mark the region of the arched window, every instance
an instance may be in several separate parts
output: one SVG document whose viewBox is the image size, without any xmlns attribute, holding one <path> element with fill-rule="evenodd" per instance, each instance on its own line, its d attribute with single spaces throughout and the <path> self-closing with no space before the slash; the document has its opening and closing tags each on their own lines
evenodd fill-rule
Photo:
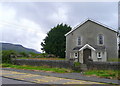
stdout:
<svg viewBox="0 0 120 86">
<path fill-rule="evenodd" d="M 104 36 L 101 34 L 99 34 L 98 37 L 98 43 L 99 45 L 103 45 L 104 43 Z"/>
<path fill-rule="evenodd" d="M 77 45 L 81 45 L 81 37 L 78 37 L 77 40 Z"/>
</svg>

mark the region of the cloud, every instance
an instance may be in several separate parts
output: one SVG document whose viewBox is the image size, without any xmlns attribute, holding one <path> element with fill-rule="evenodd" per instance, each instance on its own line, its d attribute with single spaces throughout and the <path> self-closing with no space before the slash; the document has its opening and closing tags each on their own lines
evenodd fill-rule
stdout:
<svg viewBox="0 0 120 86">
<path fill-rule="evenodd" d="M 48 20 L 49 18 L 51 22 L 52 21 L 54 23 L 60 23 L 64 22 L 64 23 L 68 21 L 68 14 L 67 13 L 68 9 L 65 7 L 58 7 L 56 12 L 55 10 L 53 13 L 50 13 L 52 14 L 48 16 Z"/>
<path fill-rule="evenodd" d="M 91 18 L 112 27 L 117 28 L 118 24 L 118 9 L 117 2 L 113 3 L 115 2 L 108 3 L 110 2 L 104 3 L 106 2 L 102 3 L 81 2 L 71 2 L 73 3 L 67 2 L 62 3 L 56 2 L 49 2 L 51 3 L 45 2 L 23 2 L 17 3 L 19 2 L 13 2 L 9 3 L 5 2 L 4 3 L 0 3 L 0 32 L 2 32 L 2 39 L 0 39 L 0 41 L 14 43 L 21 44 L 26 47 L 32 48 L 37 50 L 40 51 L 41 45 L 40 45 L 42 41 L 45 37 L 47 32 L 53 27 L 57 25 L 59 23 L 65 23 L 73 27 L 75 26 L 87 18 Z"/>
<path fill-rule="evenodd" d="M 2 5 L 1 3 L 0 5 L 0 20 L 5 20 L 9 21 L 13 19 L 16 15 L 16 14 L 15 10 L 11 7 L 10 8 Z"/>
<path fill-rule="evenodd" d="M 26 40 L 27 41 L 22 43 L 26 43 L 24 44 L 27 48 L 27 46 L 38 50 L 40 51 L 41 46 L 40 45 L 43 39 L 45 38 L 46 34 L 42 31 L 42 27 L 34 22 L 30 20 L 25 19 L 21 19 L 20 23 L 21 21 L 21 26 L 26 26 L 25 30 L 23 34 L 23 38 L 24 36 L 23 40 L 23 42 L 25 38 Z M 22 35 L 21 33 L 20 36 Z"/>
<path fill-rule="evenodd" d="M 117 3 L 113 3 L 115 2 L 111 3 L 107 2 L 108 3 L 103 2 L 105 3 L 101 2 L 99 3 L 95 2 L 91 3 L 92 2 L 85 2 L 81 3 L 81 2 L 79 3 L 67 3 L 68 7 L 69 5 L 69 10 L 70 8 L 68 15 L 69 13 L 68 17 L 70 21 L 69 20 L 69 24 L 73 26 L 77 24 L 78 22 L 78 24 L 87 18 L 91 18 L 95 20 L 100 21 L 100 22 L 112 27 L 114 27 L 116 30 L 118 23 L 117 25 L 118 19 L 118 8 Z M 114 22 L 112 22 L 113 20 L 114 18 Z"/>
<path fill-rule="evenodd" d="M 6 42 L 21 44 L 26 47 L 32 48 L 37 50 L 40 51 L 41 45 L 40 47 L 41 42 L 44 38 L 47 35 L 42 31 L 42 27 L 33 21 L 28 19 L 23 18 L 17 19 L 16 18 L 17 14 L 16 16 L 16 12 L 15 9 L 11 8 L 5 8 L 1 6 L 3 5 L 0 5 L 0 16 L 3 16 L 1 17 L 0 17 L 1 21 L 0 19 L 0 28 L 1 26 L 0 30 L 2 33 L 2 37 L 1 41 Z"/>
<path fill-rule="evenodd" d="M 19 21 L 20 25 L 7 25 L 3 26 L 2 37 L 3 37 L 2 41 L 7 41 L 12 43 L 16 43 L 24 45 L 26 47 L 32 48 L 37 50 L 40 51 L 41 46 L 40 46 L 42 39 L 45 39 L 43 38 L 47 35 L 42 32 L 42 28 L 37 24 L 32 21 L 26 19 L 22 19 Z"/>
</svg>

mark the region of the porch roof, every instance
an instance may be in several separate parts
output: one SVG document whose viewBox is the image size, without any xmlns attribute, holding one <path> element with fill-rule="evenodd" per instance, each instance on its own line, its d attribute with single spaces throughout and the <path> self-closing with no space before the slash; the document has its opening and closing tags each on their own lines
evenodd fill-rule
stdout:
<svg viewBox="0 0 120 86">
<path fill-rule="evenodd" d="M 105 46 L 92 45 L 86 44 L 83 46 L 78 46 L 73 48 L 73 50 L 81 51 L 82 50 L 86 48 L 89 48 L 93 50 L 100 51 L 105 51 L 106 47 L 105 49 Z"/>
</svg>

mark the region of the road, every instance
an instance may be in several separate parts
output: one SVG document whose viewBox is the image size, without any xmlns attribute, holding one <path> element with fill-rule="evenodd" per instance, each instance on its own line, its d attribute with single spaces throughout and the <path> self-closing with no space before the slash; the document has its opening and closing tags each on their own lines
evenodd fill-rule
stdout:
<svg viewBox="0 0 120 86">
<path fill-rule="evenodd" d="M 30 81 L 30 83 L 45 84 L 101 84 L 103 86 L 104 83 L 95 82 L 89 81 L 80 80 L 70 79 L 63 78 L 51 76 L 40 75 L 27 73 L 18 72 L 14 71 L 2 70 L 2 76 L 5 77 L 7 77 L 2 79 L 4 80 L 1 82 L 6 83 L 18 83 L 16 84 L 21 83 L 23 84 L 24 83 L 28 84 L 27 83 L 29 84 Z M 12 79 L 5 79 L 7 78 L 12 78 Z M 15 80 L 11 80 L 13 79 L 17 79 Z M 21 80 L 23 81 L 18 81 Z"/>
<path fill-rule="evenodd" d="M 12 79 L 4 78 L 5 77 L 0 77 L 1 78 L 2 78 L 2 84 L 34 84 L 34 83 L 22 81 Z"/>
</svg>

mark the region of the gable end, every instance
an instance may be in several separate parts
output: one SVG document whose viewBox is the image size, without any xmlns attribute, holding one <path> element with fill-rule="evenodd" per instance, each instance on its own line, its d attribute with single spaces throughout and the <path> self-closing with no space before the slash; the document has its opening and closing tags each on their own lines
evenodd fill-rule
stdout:
<svg viewBox="0 0 120 86">
<path fill-rule="evenodd" d="M 87 22 L 90 21 L 96 24 L 106 28 L 107 29 L 112 31 L 116 33 L 118 33 L 118 32 L 112 29 L 108 26 L 97 21 L 90 19 L 88 19 L 86 20 L 72 29 L 72 30 L 65 34 L 65 36 L 69 35 L 69 34 L 77 29 Z"/>
</svg>

